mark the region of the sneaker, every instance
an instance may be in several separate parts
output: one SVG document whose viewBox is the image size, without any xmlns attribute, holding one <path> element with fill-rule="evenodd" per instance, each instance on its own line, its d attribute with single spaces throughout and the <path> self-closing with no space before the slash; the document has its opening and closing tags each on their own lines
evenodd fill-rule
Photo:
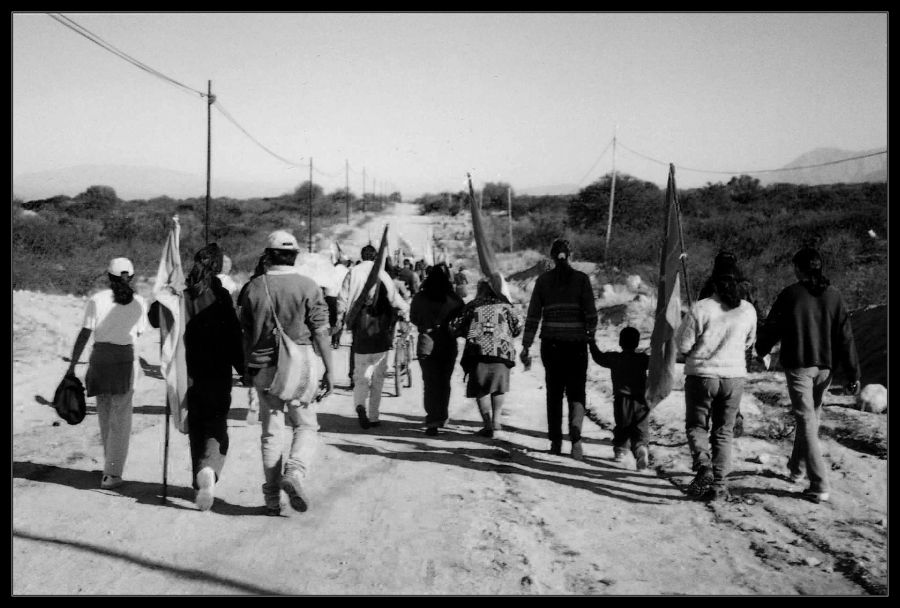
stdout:
<svg viewBox="0 0 900 608">
<path fill-rule="evenodd" d="M 199 488 L 195 498 L 195 503 L 200 511 L 206 511 L 210 509 L 214 502 L 214 498 L 216 479 L 214 471 L 209 467 L 203 467 L 197 474 L 196 480 Z"/>
<path fill-rule="evenodd" d="M 106 474 L 104 474 L 101 481 L 101 489 L 113 489 L 118 487 L 122 485 L 124 481 L 121 476 L 117 476 Z"/>
<path fill-rule="evenodd" d="M 695 477 L 689 485 L 686 493 L 691 496 L 703 496 L 710 488 L 713 482 L 713 477 L 711 471 L 705 468 L 701 468 L 698 472 Z"/>
<path fill-rule="evenodd" d="M 370 428 L 371 424 L 368 419 L 365 407 L 361 405 L 356 406 L 356 411 L 358 418 L 360 426 L 364 429 Z"/>
<path fill-rule="evenodd" d="M 494 436 L 494 432 L 492 428 L 488 427 L 484 427 L 475 433 L 476 436 L 491 438 Z"/>
<path fill-rule="evenodd" d="M 790 472 L 788 476 L 789 480 L 792 484 L 797 484 L 803 481 L 804 476 L 802 472 L 796 471 L 798 472 Z"/>
<path fill-rule="evenodd" d="M 727 488 L 723 486 L 711 486 L 706 489 L 701 496 L 703 500 L 711 502 L 727 501 L 731 496 Z"/>
<path fill-rule="evenodd" d="M 802 496 L 807 499 L 814 503 L 819 504 L 823 502 L 829 502 L 830 497 L 828 492 L 818 492 L 808 488 L 802 492 Z"/>
<path fill-rule="evenodd" d="M 743 417 L 739 412 L 736 417 L 733 429 L 733 437 L 737 438 L 742 436 L 744 433 L 744 428 Z"/>
<path fill-rule="evenodd" d="M 296 474 L 289 474 L 282 477 L 281 484 L 281 488 L 285 491 L 288 496 L 290 505 L 293 509 L 299 512 L 305 512 L 308 508 L 309 501 L 300 476 Z"/>
<path fill-rule="evenodd" d="M 275 517 L 281 516 L 282 510 L 282 506 L 279 504 L 275 505 L 267 505 L 264 507 L 265 511 L 264 511 L 266 516 Z"/>
<path fill-rule="evenodd" d="M 622 463 L 625 459 L 627 450 L 623 448 L 614 448 L 614 462 L 618 463 Z"/>
<path fill-rule="evenodd" d="M 428 427 L 424 433 L 428 436 L 436 436 L 440 433 L 439 432 L 437 427 Z"/>
<path fill-rule="evenodd" d="M 635 455 L 636 465 L 636 469 L 639 471 L 646 470 L 649 466 L 649 451 L 648 447 L 644 445 L 640 445 L 637 449 Z"/>
<path fill-rule="evenodd" d="M 549 453 L 555 455 L 562 455 L 561 448 L 561 441 L 552 441 Z"/>
<path fill-rule="evenodd" d="M 572 443 L 571 450 L 571 457 L 575 460 L 582 461 L 584 457 L 583 454 L 583 446 L 581 441 L 577 441 Z"/>
</svg>

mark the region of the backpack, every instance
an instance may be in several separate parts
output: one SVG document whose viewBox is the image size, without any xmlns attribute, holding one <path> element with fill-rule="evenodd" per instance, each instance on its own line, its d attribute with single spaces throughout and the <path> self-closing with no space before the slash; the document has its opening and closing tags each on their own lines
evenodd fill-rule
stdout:
<svg viewBox="0 0 900 608">
<path fill-rule="evenodd" d="M 393 326 L 396 321 L 394 311 L 388 299 L 387 293 L 383 286 L 379 284 L 376 296 L 361 307 L 354 329 L 364 336 L 371 337 L 392 334 Z"/>
<path fill-rule="evenodd" d="M 67 374 L 60 383 L 55 392 L 53 400 L 53 406 L 60 417 L 67 421 L 71 426 L 80 423 L 84 418 L 86 414 L 85 389 L 79 378 L 73 374 Z"/>
</svg>

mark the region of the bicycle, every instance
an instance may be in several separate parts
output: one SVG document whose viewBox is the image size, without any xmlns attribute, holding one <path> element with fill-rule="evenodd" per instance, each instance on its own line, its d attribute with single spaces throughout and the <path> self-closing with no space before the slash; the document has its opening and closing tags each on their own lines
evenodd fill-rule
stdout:
<svg viewBox="0 0 900 608">
<path fill-rule="evenodd" d="M 411 364 L 414 358 L 412 330 L 412 326 L 409 322 L 403 321 L 399 321 L 397 328 L 397 334 L 394 346 L 394 365 L 395 395 L 399 397 L 401 394 L 401 387 L 405 380 L 406 388 L 412 388 L 412 381 Z"/>
</svg>

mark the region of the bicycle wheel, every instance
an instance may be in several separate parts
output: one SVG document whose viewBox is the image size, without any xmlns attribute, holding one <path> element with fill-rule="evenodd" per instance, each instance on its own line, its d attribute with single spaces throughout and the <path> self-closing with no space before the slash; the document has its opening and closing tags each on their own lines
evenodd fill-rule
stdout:
<svg viewBox="0 0 900 608">
<path fill-rule="evenodd" d="M 401 393 L 402 375 L 401 371 L 402 367 L 402 354 L 401 356 L 402 347 L 398 340 L 398 342 L 395 346 L 394 370 L 395 390 L 395 396 L 400 397 Z"/>
<path fill-rule="evenodd" d="M 413 348 L 411 339 L 407 339 L 405 342 L 406 358 L 405 374 L 406 376 L 406 387 L 408 388 L 412 387 L 412 372 L 411 372 L 413 357 Z"/>
</svg>

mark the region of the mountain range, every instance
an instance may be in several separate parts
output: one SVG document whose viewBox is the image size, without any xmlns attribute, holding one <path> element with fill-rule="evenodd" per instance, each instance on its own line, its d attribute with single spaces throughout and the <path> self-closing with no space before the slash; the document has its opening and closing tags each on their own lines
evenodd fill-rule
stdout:
<svg viewBox="0 0 900 608">
<path fill-rule="evenodd" d="M 179 199 L 206 196 L 206 177 L 168 169 L 118 165 L 80 165 L 61 169 L 22 174 L 13 177 L 13 196 L 27 201 L 47 198 L 58 195 L 75 196 L 93 185 L 110 185 L 123 200 L 146 199 L 163 196 Z M 856 152 L 832 148 L 819 148 L 801 155 L 776 172 L 755 174 L 762 185 L 777 183 L 791 183 L 813 185 L 837 183 L 882 182 L 887 181 L 887 154 L 878 149 Z M 212 192 L 213 197 L 227 197 L 242 199 L 280 195 L 291 191 L 296 184 L 286 182 L 282 184 L 221 179 L 213 177 Z M 573 194 L 580 188 L 572 183 L 516 189 L 519 195 Z"/>
</svg>

